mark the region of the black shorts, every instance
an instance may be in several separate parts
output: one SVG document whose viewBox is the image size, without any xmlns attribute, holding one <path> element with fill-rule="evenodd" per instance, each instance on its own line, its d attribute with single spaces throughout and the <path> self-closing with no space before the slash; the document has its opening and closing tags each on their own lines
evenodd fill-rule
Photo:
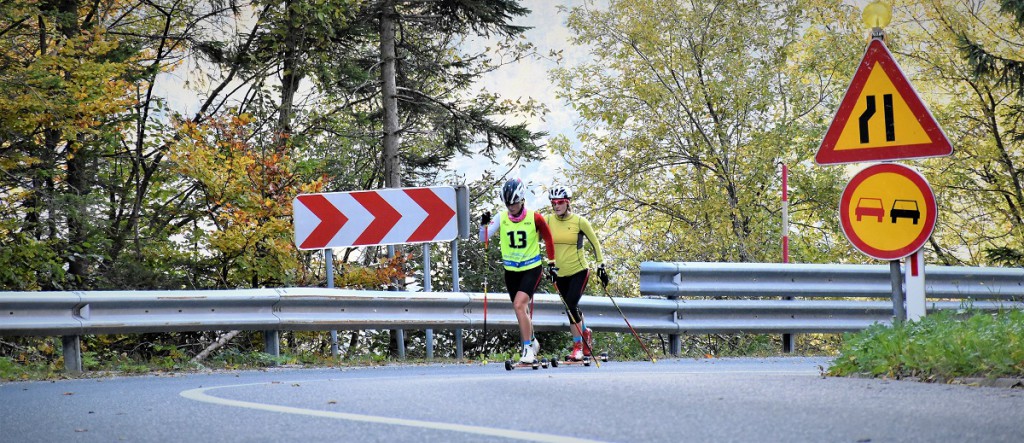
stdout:
<svg viewBox="0 0 1024 443">
<path fill-rule="evenodd" d="M 537 266 L 523 271 L 512 271 L 506 269 L 504 274 L 506 286 L 511 300 L 514 302 L 517 292 L 524 292 L 532 298 L 540 282 L 542 275 L 542 266 Z"/>
</svg>

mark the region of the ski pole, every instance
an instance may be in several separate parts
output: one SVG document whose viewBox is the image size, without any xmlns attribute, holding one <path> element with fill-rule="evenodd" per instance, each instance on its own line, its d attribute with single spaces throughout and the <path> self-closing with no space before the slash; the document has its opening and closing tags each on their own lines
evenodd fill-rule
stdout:
<svg viewBox="0 0 1024 443">
<path fill-rule="evenodd" d="M 533 324 L 534 302 L 535 301 L 534 297 L 530 297 L 530 307 L 529 311 L 531 334 L 531 341 L 536 339 L 535 335 L 535 330 Z M 535 356 L 536 358 L 540 358 L 539 356 Z M 539 343 L 538 348 L 539 350 Z"/>
<path fill-rule="evenodd" d="M 621 309 L 617 304 L 614 298 L 609 296 L 607 290 L 607 286 L 602 283 L 603 292 L 605 296 L 609 298 L 620 314 L 623 318 L 627 326 L 630 330 L 638 342 L 642 347 L 650 359 L 652 363 L 656 363 L 656 359 L 643 342 L 635 330 L 630 323 Z"/>
<path fill-rule="evenodd" d="M 486 363 L 487 337 L 487 323 L 488 287 L 487 274 L 485 269 L 483 283 L 484 294 L 483 313 L 483 342 L 482 351 L 484 354 L 484 359 Z M 485 224 L 485 265 L 488 260 L 489 242 L 489 226 Z"/>
<path fill-rule="evenodd" d="M 569 308 L 564 298 L 558 289 L 557 284 L 558 283 L 552 282 L 560 299 L 567 312 L 571 322 L 576 325 L 576 328 L 582 337 L 583 332 L 582 327 Z M 583 343 L 597 367 L 600 368 L 600 359 L 595 355 L 593 350 L 590 345 L 586 340 L 582 340 Z"/>
</svg>

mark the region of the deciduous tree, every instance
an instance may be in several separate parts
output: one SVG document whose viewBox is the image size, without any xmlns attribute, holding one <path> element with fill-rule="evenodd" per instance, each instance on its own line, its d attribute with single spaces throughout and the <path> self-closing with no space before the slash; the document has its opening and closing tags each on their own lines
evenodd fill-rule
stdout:
<svg viewBox="0 0 1024 443">
<path fill-rule="evenodd" d="M 842 170 L 817 167 L 811 161 L 863 46 L 856 24 L 858 10 L 832 2 L 802 1 L 736 1 L 612 0 L 605 11 L 590 4 L 572 8 L 568 20 L 575 42 L 591 49 L 592 61 L 581 66 L 566 66 L 553 73 L 563 96 L 580 114 L 578 147 L 565 138 L 555 145 L 570 166 L 568 173 L 585 208 L 608 237 L 603 247 L 626 260 L 627 269 L 635 269 L 640 261 L 778 261 L 780 257 L 780 163 L 791 166 L 794 260 L 799 261 L 842 260 L 850 248 L 837 235 L 835 210 Z"/>
</svg>

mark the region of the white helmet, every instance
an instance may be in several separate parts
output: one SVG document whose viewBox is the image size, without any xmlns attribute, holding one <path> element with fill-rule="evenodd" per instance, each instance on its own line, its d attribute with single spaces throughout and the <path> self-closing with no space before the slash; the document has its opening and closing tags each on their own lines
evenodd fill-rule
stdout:
<svg viewBox="0 0 1024 443">
<path fill-rule="evenodd" d="M 562 199 L 572 199 L 572 193 L 568 187 L 564 187 L 559 185 L 556 185 L 549 189 L 549 200 Z"/>
</svg>

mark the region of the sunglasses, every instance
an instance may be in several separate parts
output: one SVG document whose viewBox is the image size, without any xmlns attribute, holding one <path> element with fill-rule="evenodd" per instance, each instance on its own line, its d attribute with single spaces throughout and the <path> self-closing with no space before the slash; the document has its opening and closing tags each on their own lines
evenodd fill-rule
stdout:
<svg viewBox="0 0 1024 443">
<path fill-rule="evenodd" d="M 552 205 L 566 204 L 569 203 L 569 199 L 552 199 L 551 202 Z"/>
</svg>

